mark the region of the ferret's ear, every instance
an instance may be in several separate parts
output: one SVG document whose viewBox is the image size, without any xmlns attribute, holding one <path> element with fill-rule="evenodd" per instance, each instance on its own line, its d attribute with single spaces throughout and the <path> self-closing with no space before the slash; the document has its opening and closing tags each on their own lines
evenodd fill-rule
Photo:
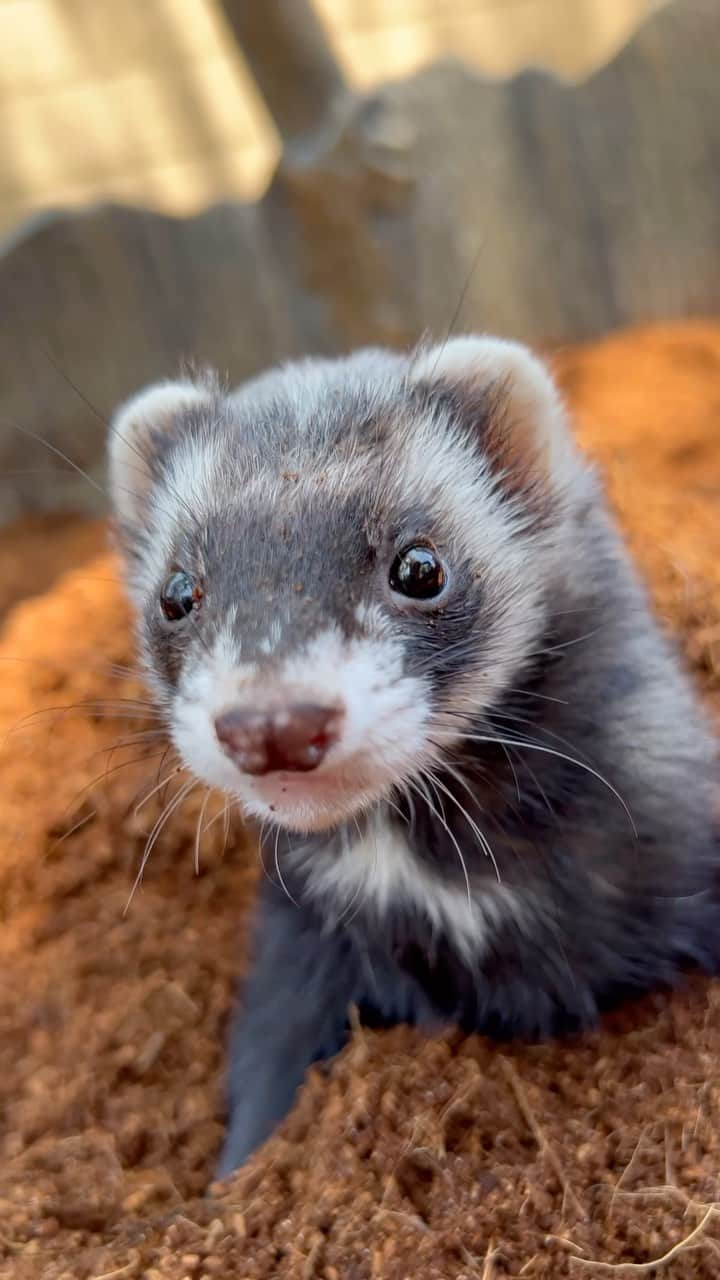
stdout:
<svg viewBox="0 0 720 1280">
<path fill-rule="evenodd" d="M 189 381 L 167 381 L 153 385 L 136 394 L 117 409 L 111 421 L 108 447 L 110 492 L 116 516 L 121 524 L 131 527 L 142 513 L 148 492 L 157 476 L 162 459 L 176 435 L 192 416 L 212 402 L 212 393 L 209 387 Z"/>
<path fill-rule="evenodd" d="M 578 458 L 560 396 L 551 375 L 542 361 L 523 344 L 491 337 L 469 336 L 455 338 L 429 349 L 413 362 L 412 380 L 426 388 L 431 400 L 433 395 L 446 400 L 455 419 L 477 436 L 478 444 L 502 486 L 516 493 L 539 498 L 566 486 L 577 472 Z"/>
</svg>

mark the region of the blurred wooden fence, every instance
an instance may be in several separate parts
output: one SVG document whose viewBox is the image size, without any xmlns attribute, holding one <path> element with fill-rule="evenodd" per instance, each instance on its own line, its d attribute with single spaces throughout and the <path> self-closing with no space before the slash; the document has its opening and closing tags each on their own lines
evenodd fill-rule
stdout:
<svg viewBox="0 0 720 1280">
<path fill-rule="evenodd" d="M 351 93 L 305 0 L 225 0 L 224 6 L 283 139 L 283 156 L 265 197 L 255 205 L 224 204 L 189 218 L 171 218 L 136 208 L 103 205 L 81 213 L 48 213 L 26 225 L 0 250 L 0 521 L 24 510 L 98 506 L 103 495 L 78 477 L 27 433 L 40 434 L 93 476 L 102 477 L 104 419 L 118 400 L 150 379 L 174 374 L 183 358 L 213 364 L 238 381 L 270 362 L 308 352 L 337 352 L 362 343 L 411 344 L 422 332 L 481 326 L 535 342 L 562 342 L 595 336 L 621 324 L 720 311 L 720 6 L 717 0 L 677 0 L 655 13 L 611 63 L 580 85 L 568 85 L 531 70 L 507 81 L 490 81 L 452 61 L 365 95 Z"/>
</svg>

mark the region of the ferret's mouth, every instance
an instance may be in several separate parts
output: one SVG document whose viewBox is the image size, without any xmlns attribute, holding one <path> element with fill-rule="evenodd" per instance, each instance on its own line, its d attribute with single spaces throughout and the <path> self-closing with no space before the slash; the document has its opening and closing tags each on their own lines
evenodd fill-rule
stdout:
<svg viewBox="0 0 720 1280">
<path fill-rule="evenodd" d="M 372 781 L 353 769 L 352 776 L 347 769 L 329 768 L 306 773 L 278 772 L 254 779 L 252 785 L 254 797 L 264 815 L 289 828 L 304 832 L 324 830 L 350 818 L 376 799 L 383 789 L 378 777 Z"/>
</svg>

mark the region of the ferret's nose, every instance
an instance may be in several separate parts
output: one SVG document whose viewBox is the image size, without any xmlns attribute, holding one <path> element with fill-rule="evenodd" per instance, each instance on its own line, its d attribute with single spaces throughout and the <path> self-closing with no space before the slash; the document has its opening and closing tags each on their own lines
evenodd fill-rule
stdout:
<svg viewBox="0 0 720 1280">
<path fill-rule="evenodd" d="M 216 735 L 224 751 L 242 772 L 256 776 L 276 771 L 311 771 L 317 767 L 339 735 L 340 714 L 337 708 L 301 702 L 283 709 L 264 712 L 239 707 L 228 709 L 215 718 Z"/>
</svg>

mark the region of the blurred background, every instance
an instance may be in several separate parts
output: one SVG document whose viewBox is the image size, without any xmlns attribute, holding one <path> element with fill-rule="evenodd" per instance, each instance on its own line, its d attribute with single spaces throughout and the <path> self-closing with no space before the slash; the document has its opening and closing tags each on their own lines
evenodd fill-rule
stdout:
<svg viewBox="0 0 720 1280">
<path fill-rule="evenodd" d="M 154 378 L 176 375 L 182 361 L 207 362 L 238 381 L 277 360 L 309 352 L 339 352 L 367 342 L 406 346 L 428 331 L 484 328 L 554 348 L 633 324 L 714 314 L 720 309 L 720 5 L 717 0 L 238 0 L 0 0 L 0 527 L 20 517 L 104 511 L 104 442 L 108 418 L 118 401 Z"/>
<path fill-rule="evenodd" d="M 139 203 L 180 215 L 196 212 L 209 202 L 226 198 L 257 199 L 267 187 L 282 144 L 223 9 L 215 0 L 145 0 L 140 4 L 120 4 L 111 0 L 0 0 L 0 135 L 4 141 L 0 185 L 0 234 L 13 231 L 28 215 L 49 207 L 112 199 Z M 316 0 L 315 9 L 348 82 L 367 90 L 387 80 L 407 76 L 439 56 L 452 54 L 491 76 L 507 76 L 529 65 L 543 66 L 570 80 L 586 75 L 610 57 L 661 0 Z"/>
</svg>

